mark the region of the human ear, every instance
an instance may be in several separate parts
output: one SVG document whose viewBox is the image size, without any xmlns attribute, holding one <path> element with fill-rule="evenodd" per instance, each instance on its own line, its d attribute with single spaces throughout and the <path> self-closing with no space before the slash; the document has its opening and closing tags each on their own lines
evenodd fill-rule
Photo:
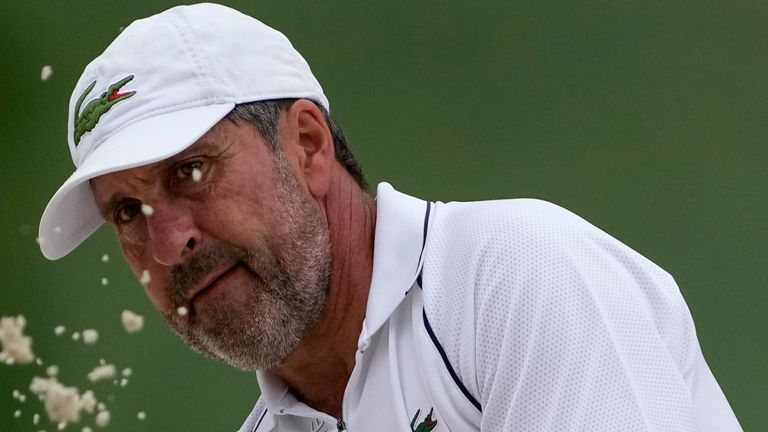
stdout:
<svg viewBox="0 0 768 432">
<path fill-rule="evenodd" d="M 332 163 L 336 160 L 332 135 L 321 111 L 315 103 L 305 99 L 300 99 L 289 108 L 284 117 L 286 135 L 283 143 L 285 151 L 298 177 L 306 186 L 312 196 L 318 198 L 325 196 L 331 184 Z"/>
</svg>

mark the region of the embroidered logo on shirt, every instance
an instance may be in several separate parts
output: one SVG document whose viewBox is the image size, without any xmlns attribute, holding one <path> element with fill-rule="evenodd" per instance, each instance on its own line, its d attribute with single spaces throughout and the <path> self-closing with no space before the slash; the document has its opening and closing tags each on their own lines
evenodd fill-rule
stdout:
<svg viewBox="0 0 768 432">
<path fill-rule="evenodd" d="M 410 425 L 412 432 L 428 432 L 433 430 L 438 424 L 437 420 L 432 418 L 434 408 L 432 407 L 427 415 L 421 423 L 414 427 L 415 424 L 420 415 L 420 408 L 414 415 Z"/>
<path fill-rule="evenodd" d="M 328 430 L 325 426 L 325 422 L 319 418 L 315 418 L 312 422 L 310 432 L 328 432 Z"/>
<path fill-rule="evenodd" d="M 135 77 L 133 75 L 129 75 L 124 78 L 116 82 L 109 85 L 106 90 L 99 97 L 92 100 L 86 104 L 85 108 L 80 113 L 80 108 L 87 95 L 92 91 L 96 84 L 95 80 L 86 88 L 78 99 L 74 111 L 74 142 L 77 147 L 82 136 L 86 133 L 91 131 L 95 127 L 99 120 L 111 107 L 120 102 L 133 96 L 137 91 L 121 93 L 120 89 Z"/>
</svg>

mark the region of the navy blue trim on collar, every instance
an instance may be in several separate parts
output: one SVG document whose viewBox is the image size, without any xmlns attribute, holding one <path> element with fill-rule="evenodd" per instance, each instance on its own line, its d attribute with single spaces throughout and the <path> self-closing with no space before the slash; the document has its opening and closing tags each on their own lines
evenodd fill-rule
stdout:
<svg viewBox="0 0 768 432">
<path fill-rule="evenodd" d="M 419 265 L 420 265 L 422 260 L 427 238 L 429 219 L 431 208 L 432 203 L 428 201 L 426 204 L 426 209 L 424 221 L 423 236 L 423 242 L 417 265 L 417 271 L 419 271 L 417 278 L 417 282 L 420 287 L 422 284 L 422 277 Z"/>
<path fill-rule="evenodd" d="M 269 410 L 265 407 L 264 411 L 261 416 L 257 422 L 255 426 L 252 430 L 252 432 L 256 432 L 266 415 L 268 411 Z"/>
</svg>

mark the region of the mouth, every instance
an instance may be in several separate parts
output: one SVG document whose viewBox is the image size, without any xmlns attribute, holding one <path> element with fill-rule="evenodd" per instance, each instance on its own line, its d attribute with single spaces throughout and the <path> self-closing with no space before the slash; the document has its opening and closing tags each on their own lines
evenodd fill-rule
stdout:
<svg viewBox="0 0 768 432">
<path fill-rule="evenodd" d="M 194 287 L 186 292 L 185 296 L 190 305 L 197 299 L 213 289 L 222 281 L 226 278 L 242 265 L 242 263 L 235 263 L 233 264 L 229 264 L 215 269 L 193 286 Z"/>
</svg>

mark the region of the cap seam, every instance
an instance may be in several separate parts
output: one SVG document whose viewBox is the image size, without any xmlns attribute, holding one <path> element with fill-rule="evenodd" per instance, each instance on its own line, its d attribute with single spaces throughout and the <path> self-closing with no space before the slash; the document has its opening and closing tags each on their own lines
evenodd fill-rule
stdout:
<svg viewBox="0 0 768 432">
<path fill-rule="evenodd" d="M 211 67 L 210 62 L 205 53 L 197 49 L 201 45 L 194 31 L 194 27 L 186 20 L 186 16 L 181 15 L 177 21 L 172 20 L 170 23 L 174 31 L 176 31 L 184 45 L 184 51 L 187 53 L 197 66 L 196 70 L 196 74 L 201 81 L 202 88 L 210 95 L 206 97 L 213 97 L 214 93 L 211 88 L 211 80 L 213 75 L 213 71 Z"/>
</svg>

